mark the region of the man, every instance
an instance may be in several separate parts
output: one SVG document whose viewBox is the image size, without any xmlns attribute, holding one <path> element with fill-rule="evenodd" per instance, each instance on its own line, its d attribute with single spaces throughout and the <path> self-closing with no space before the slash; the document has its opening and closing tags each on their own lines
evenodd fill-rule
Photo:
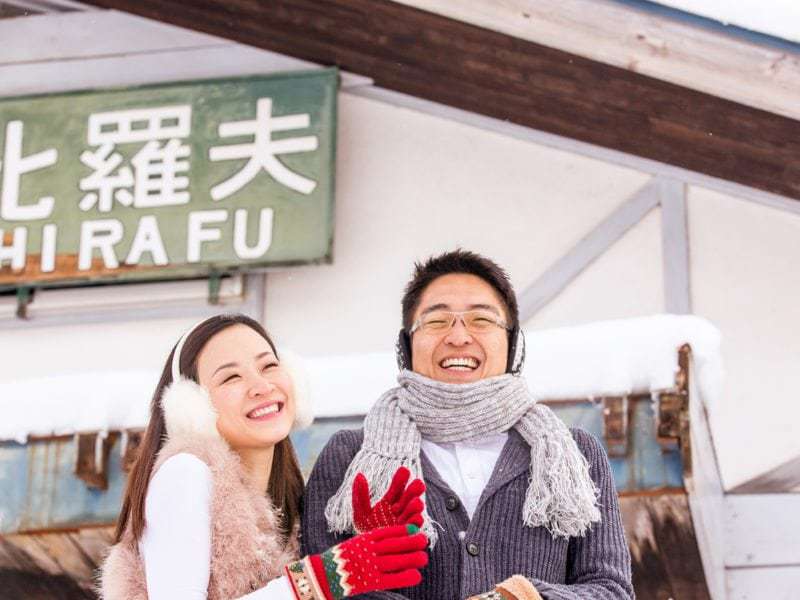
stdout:
<svg viewBox="0 0 800 600">
<path fill-rule="evenodd" d="M 524 358 L 524 341 L 520 333 L 516 297 L 505 272 L 489 259 L 460 249 L 419 263 L 402 299 L 403 324 L 398 345 L 399 385 L 378 400 L 366 418 L 363 431 L 342 431 L 333 436 L 322 452 L 307 484 L 302 525 L 304 553 L 320 552 L 353 531 L 352 484 L 359 471 L 365 475 L 374 497 L 383 493 L 397 467 L 404 464 L 427 484 L 425 531 L 431 540 L 431 559 L 419 586 L 394 593 L 376 593 L 365 597 L 387 599 L 461 600 L 469 598 L 532 600 L 633 599 L 629 555 L 619 515 L 618 501 L 605 452 L 595 438 L 580 429 L 568 430 L 547 406 L 536 404 L 519 374 Z"/>
</svg>

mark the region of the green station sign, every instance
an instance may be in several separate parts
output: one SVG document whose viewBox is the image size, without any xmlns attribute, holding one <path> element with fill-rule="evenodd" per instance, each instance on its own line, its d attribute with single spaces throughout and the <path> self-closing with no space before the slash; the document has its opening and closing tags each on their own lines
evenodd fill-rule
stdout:
<svg viewBox="0 0 800 600">
<path fill-rule="evenodd" d="M 335 68 L 243 78 L 200 81 L 0 100 L 0 288 L 92 281 L 179 278 L 285 265 L 330 262 L 333 233 L 334 172 L 338 75 Z"/>
</svg>

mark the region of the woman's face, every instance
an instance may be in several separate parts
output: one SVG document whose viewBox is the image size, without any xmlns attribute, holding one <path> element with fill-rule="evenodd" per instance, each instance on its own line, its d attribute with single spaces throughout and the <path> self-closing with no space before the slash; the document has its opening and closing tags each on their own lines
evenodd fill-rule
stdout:
<svg viewBox="0 0 800 600">
<path fill-rule="evenodd" d="M 208 390 L 212 403 L 218 412 L 217 429 L 233 450 L 262 448 L 273 446 L 287 437 L 294 421 L 295 413 L 294 391 L 290 376 L 280 364 L 268 342 L 255 331 L 246 325 L 236 324 L 223 330 L 211 338 L 198 356 L 197 365 L 199 383 Z"/>
</svg>

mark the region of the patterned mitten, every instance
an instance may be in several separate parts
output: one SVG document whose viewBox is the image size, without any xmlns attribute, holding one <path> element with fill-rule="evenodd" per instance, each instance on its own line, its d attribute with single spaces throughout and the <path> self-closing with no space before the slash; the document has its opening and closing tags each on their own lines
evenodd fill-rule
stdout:
<svg viewBox="0 0 800 600">
<path fill-rule="evenodd" d="M 286 566 L 285 570 L 297 600 L 335 600 L 368 592 L 414 586 L 421 582 L 420 569 L 428 563 L 428 555 L 424 550 L 427 545 L 427 538 L 415 525 L 400 525 L 376 529 L 349 539 L 319 554 L 311 555 Z"/>
<path fill-rule="evenodd" d="M 422 527 L 423 521 L 422 511 L 424 506 L 421 496 L 425 490 L 425 484 L 419 479 L 414 479 L 410 484 L 406 485 L 410 476 L 410 471 L 405 467 L 400 467 L 395 473 L 389 488 L 382 498 L 373 506 L 371 505 L 368 480 L 359 472 L 354 479 L 352 490 L 352 502 L 355 528 L 358 533 L 364 533 L 375 528 L 396 525 L 414 524 L 418 527 Z"/>
<path fill-rule="evenodd" d="M 478 595 L 470 597 L 468 600 L 542 600 L 541 596 L 531 582 L 521 575 L 515 575 L 496 585 L 494 590 Z"/>
</svg>

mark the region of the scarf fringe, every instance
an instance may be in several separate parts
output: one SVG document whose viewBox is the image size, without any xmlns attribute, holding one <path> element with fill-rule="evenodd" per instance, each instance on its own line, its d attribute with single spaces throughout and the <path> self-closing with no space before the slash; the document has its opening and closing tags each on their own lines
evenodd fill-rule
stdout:
<svg viewBox="0 0 800 600">
<path fill-rule="evenodd" d="M 593 523 L 602 520 L 597 504 L 599 492 L 590 476 L 588 462 L 577 446 L 569 431 L 553 412 L 546 406 L 537 404 L 519 423 L 518 428 L 531 447 L 531 464 L 529 484 L 523 514 L 523 522 L 530 527 L 544 526 L 554 537 L 583 537 Z"/>
</svg>

